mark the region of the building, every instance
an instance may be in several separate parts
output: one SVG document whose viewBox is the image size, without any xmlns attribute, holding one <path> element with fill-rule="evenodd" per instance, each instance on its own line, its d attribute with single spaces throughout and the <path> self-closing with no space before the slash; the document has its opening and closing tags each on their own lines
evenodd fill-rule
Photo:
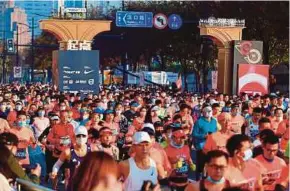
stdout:
<svg viewBox="0 0 290 191">
<path fill-rule="evenodd" d="M 15 1 L 15 6 L 20 8 L 24 9 L 27 15 L 28 19 L 28 23 L 31 28 L 33 24 L 32 23 L 33 17 L 34 19 L 34 27 L 35 27 L 34 31 L 34 35 L 36 36 L 40 35 L 42 31 L 40 30 L 39 25 L 39 21 L 43 19 L 46 19 L 52 16 L 52 15 L 55 10 L 54 11 L 53 1 L 49 0 L 32 0 L 28 1 L 24 0 L 26 1 Z"/>
</svg>

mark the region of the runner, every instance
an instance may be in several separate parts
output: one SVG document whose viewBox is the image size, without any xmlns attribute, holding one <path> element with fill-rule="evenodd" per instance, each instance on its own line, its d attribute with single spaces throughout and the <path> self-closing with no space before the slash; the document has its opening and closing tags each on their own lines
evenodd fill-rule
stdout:
<svg viewBox="0 0 290 191">
<path fill-rule="evenodd" d="M 118 147 L 116 147 L 113 141 L 113 134 L 112 130 L 108 127 L 102 127 L 99 131 L 99 143 L 92 145 L 93 149 L 97 151 L 102 151 L 107 153 L 113 157 L 115 159 L 113 160 L 119 161 L 119 151 Z"/>
<path fill-rule="evenodd" d="M 280 158 L 275 155 L 277 154 L 279 147 L 279 139 L 277 136 L 273 135 L 269 136 L 264 139 L 262 147 L 263 147 L 263 154 L 260 155 L 255 158 L 261 163 L 262 169 L 261 167 L 262 172 L 263 184 L 264 190 L 274 190 L 276 182 L 281 176 L 282 169 L 286 166 L 286 164 L 283 159 Z"/>
<path fill-rule="evenodd" d="M 171 164 L 172 170 L 168 175 L 169 175 L 169 183 L 170 187 L 174 190 L 184 190 L 188 183 L 189 168 L 190 169 L 195 172 L 195 166 L 191 158 L 189 146 L 184 144 L 186 137 L 186 136 L 181 127 L 174 127 L 172 130 L 172 135 L 170 145 L 168 145 L 165 149 L 165 151 Z"/>
<path fill-rule="evenodd" d="M 136 132 L 133 137 L 133 144 L 132 148 L 135 153 L 135 156 L 128 159 L 119 163 L 119 175 L 124 181 L 124 190 L 129 191 L 137 191 L 141 190 L 144 181 L 151 181 L 154 185 L 158 185 L 158 178 L 162 180 L 166 177 L 163 171 L 162 173 L 162 168 L 152 160 L 149 156 L 149 151 L 151 147 L 151 140 L 149 135 L 145 132 Z"/>
<path fill-rule="evenodd" d="M 193 184 L 191 183 L 186 187 L 185 191 L 212 191 L 210 190 L 217 191 L 221 191 L 225 188 L 231 187 L 230 186 L 230 182 L 225 177 L 225 173 L 227 169 L 228 165 L 228 156 L 225 152 L 218 150 L 214 150 L 208 152 L 205 158 L 205 169 L 207 176 L 207 178 L 199 181 Z"/>
<path fill-rule="evenodd" d="M 72 190 L 71 186 L 72 182 L 72 178 L 77 167 L 80 165 L 87 153 L 91 152 L 91 146 L 87 144 L 88 137 L 88 133 L 86 127 L 82 126 L 79 126 L 75 131 L 76 140 L 76 144 L 70 148 L 66 148 L 61 154 L 58 160 L 54 165 L 52 169 L 51 178 L 54 180 L 57 176 L 59 170 L 65 162 L 67 162 L 67 166 L 70 170 L 69 177 L 66 177 L 66 186 L 67 190 Z"/>
<path fill-rule="evenodd" d="M 258 161 L 252 158 L 253 154 L 251 146 L 251 139 L 247 136 L 238 134 L 231 137 L 228 141 L 226 147 L 229 154 L 231 158 L 229 160 L 228 170 L 224 176 L 231 182 L 231 186 L 237 186 L 243 189 L 252 191 L 259 190 L 263 190 L 262 181 L 262 177 L 261 166 Z"/>
</svg>

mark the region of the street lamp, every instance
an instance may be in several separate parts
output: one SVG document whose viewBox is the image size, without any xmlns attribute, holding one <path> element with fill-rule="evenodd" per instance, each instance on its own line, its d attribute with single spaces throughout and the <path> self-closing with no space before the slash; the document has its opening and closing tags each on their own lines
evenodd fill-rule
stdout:
<svg viewBox="0 0 290 191">
<path fill-rule="evenodd" d="M 31 39 L 31 53 L 32 57 L 31 62 L 31 71 L 32 69 L 31 78 L 32 83 L 34 80 L 34 30 L 36 27 L 34 25 L 34 17 L 32 17 L 32 26 L 30 26 L 24 23 L 18 23 L 16 24 L 24 25 L 33 30 L 30 31 L 32 32 Z M 17 44 L 17 58 L 18 56 L 18 43 Z M 17 28 L 17 34 L 18 32 L 18 26 Z M 18 37 L 17 36 L 17 40 L 18 42 Z"/>
</svg>

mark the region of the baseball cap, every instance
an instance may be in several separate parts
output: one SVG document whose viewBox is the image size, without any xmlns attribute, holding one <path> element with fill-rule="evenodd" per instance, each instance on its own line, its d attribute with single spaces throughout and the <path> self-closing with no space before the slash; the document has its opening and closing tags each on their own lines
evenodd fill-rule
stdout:
<svg viewBox="0 0 290 191">
<path fill-rule="evenodd" d="M 131 107 L 138 107 L 139 105 L 139 103 L 135 101 L 132 101 L 130 104 Z"/>
<path fill-rule="evenodd" d="M 80 126 L 76 128 L 75 131 L 75 135 L 84 135 L 88 136 L 88 132 L 85 126 Z"/>
<path fill-rule="evenodd" d="M 133 136 L 133 144 L 139 144 L 143 142 L 146 142 L 151 143 L 151 141 L 150 137 L 148 133 L 143 131 L 139 131 L 141 132 L 135 132 L 135 134 Z"/>
<path fill-rule="evenodd" d="M 149 123 L 145 123 L 144 125 L 143 123 L 142 131 L 145 127 L 146 128 L 152 129 L 155 134 L 155 129 L 153 125 L 154 124 Z"/>
</svg>

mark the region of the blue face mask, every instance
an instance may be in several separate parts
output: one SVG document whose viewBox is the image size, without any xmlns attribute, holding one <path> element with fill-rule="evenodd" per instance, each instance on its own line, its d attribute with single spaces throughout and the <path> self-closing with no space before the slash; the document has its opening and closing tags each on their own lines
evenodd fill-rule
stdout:
<svg viewBox="0 0 290 191">
<path fill-rule="evenodd" d="M 21 128 L 26 126 L 27 125 L 26 121 L 18 121 L 17 124 L 17 126 Z"/>
<path fill-rule="evenodd" d="M 217 181 L 212 179 L 210 176 L 206 176 L 208 177 L 206 179 L 210 182 L 214 184 L 220 184 L 225 182 L 225 178 L 224 177 Z"/>
<path fill-rule="evenodd" d="M 27 125 L 31 124 L 30 123 L 30 119 L 27 119 L 26 122 Z"/>
<path fill-rule="evenodd" d="M 39 111 L 38 114 L 41 118 L 42 117 L 45 115 L 45 112 L 43 111 Z"/>
</svg>

